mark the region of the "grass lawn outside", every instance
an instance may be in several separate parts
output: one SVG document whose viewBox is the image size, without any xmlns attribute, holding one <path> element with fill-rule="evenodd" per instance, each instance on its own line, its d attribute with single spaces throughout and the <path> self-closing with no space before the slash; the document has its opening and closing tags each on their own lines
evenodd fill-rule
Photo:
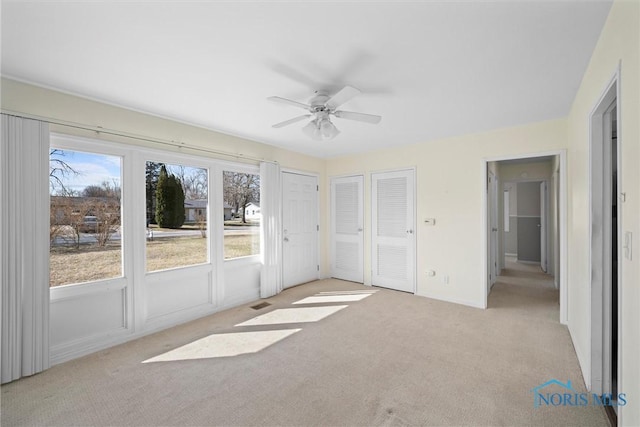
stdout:
<svg viewBox="0 0 640 427">
<path fill-rule="evenodd" d="M 81 245 L 80 249 L 64 246 L 55 246 L 50 249 L 50 287 L 114 278 L 122 276 L 122 253 L 119 242 L 112 242 L 104 248 L 96 245 Z M 198 235 L 186 237 L 171 237 L 156 239 L 146 242 L 147 252 L 147 272 L 206 263 L 208 258 L 207 253 L 207 239 Z M 225 260 L 259 253 L 259 238 L 257 234 L 235 234 L 224 236 L 224 248 Z"/>
<path fill-rule="evenodd" d="M 224 235 L 224 260 L 252 255 L 260 253 L 260 248 L 259 235 L 255 234 L 244 234 L 240 235 Z"/>
</svg>

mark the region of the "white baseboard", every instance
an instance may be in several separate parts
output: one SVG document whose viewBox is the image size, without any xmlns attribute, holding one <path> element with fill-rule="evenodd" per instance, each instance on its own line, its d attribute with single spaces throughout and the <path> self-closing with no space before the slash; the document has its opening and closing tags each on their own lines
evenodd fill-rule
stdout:
<svg viewBox="0 0 640 427">
<path fill-rule="evenodd" d="M 441 301 L 458 304 L 481 309 L 485 309 L 484 303 L 479 303 L 475 301 L 466 300 L 462 299 L 447 297 L 438 295 L 421 293 L 417 293 L 414 295 L 429 298 Z"/>
<path fill-rule="evenodd" d="M 518 258 L 517 262 L 524 264 L 535 265 L 540 265 L 540 262 L 532 261 L 530 261 L 520 260 Z"/>
<path fill-rule="evenodd" d="M 591 368 L 590 364 L 585 357 L 580 347 L 576 345 L 576 341 L 574 338 L 574 333 L 569 323 L 568 329 L 573 347 L 577 357 L 583 378 L 586 387 L 589 391 L 592 389 L 591 384 Z"/>
</svg>

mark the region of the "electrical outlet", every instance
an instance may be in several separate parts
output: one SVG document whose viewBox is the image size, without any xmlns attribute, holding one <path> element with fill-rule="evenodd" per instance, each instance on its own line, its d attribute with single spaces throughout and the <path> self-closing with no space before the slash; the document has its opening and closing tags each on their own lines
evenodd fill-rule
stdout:
<svg viewBox="0 0 640 427">
<path fill-rule="evenodd" d="M 445 284 L 449 284 L 449 277 L 448 275 L 444 275 L 443 278 L 443 283 Z"/>
</svg>

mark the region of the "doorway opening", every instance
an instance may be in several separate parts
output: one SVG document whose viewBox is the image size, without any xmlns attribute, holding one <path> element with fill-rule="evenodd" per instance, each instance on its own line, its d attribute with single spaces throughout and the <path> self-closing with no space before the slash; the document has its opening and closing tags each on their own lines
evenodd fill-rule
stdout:
<svg viewBox="0 0 640 427">
<path fill-rule="evenodd" d="M 566 258 L 566 202 L 565 185 L 566 163 L 564 150 L 511 157 L 503 157 L 484 160 L 485 183 L 484 196 L 485 233 L 486 305 L 493 287 L 498 281 L 502 286 L 515 281 L 515 276 L 530 275 L 534 287 L 547 287 L 555 300 L 553 308 L 561 323 L 566 324 L 566 269 L 564 265 Z"/>
<path fill-rule="evenodd" d="M 619 354 L 620 341 L 619 304 L 620 298 L 619 285 L 621 274 L 620 252 L 621 212 L 619 208 L 620 158 L 621 147 L 618 132 L 619 127 L 618 78 L 617 72 L 591 114 L 590 167 L 591 230 L 590 241 L 591 302 L 591 391 L 601 396 L 612 404 L 604 406 L 613 424 L 617 424 L 617 404 L 620 373 Z"/>
</svg>

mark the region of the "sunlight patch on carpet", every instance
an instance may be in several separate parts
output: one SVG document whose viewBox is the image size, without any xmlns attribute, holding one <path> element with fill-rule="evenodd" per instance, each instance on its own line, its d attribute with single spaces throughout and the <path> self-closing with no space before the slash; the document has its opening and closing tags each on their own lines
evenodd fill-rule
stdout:
<svg viewBox="0 0 640 427">
<path fill-rule="evenodd" d="M 288 329 L 286 330 L 277 330 L 220 334 L 216 334 L 208 336 L 142 362 L 143 363 L 205 359 L 236 356 L 244 354 L 256 353 L 300 331 L 302 329 Z"/>
<path fill-rule="evenodd" d="M 369 294 L 373 294 L 379 291 L 377 290 L 349 290 L 345 291 L 323 291 L 316 294 L 317 295 L 352 295 Z"/>
<path fill-rule="evenodd" d="M 293 303 L 294 305 L 301 304 L 329 303 L 344 302 L 353 302 L 362 300 L 368 297 L 372 294 L 370 293 L 351 293 L 349 294 L 326 294 L 328 295 L 318 294 L 307 297 L 301 300 L 297 301 Z"/>
<path fill-rule="evenodd" d="M 315 322 L 323 319 L 347 307 L 347 305 L 336 305 L 338 306 L 316 307 L 293 308 L 279 309 L 275 310 L 256 317 L 234 326 L 248 326 L 269 325 L 280 324 L 303 323 Z"/>
</svg>

